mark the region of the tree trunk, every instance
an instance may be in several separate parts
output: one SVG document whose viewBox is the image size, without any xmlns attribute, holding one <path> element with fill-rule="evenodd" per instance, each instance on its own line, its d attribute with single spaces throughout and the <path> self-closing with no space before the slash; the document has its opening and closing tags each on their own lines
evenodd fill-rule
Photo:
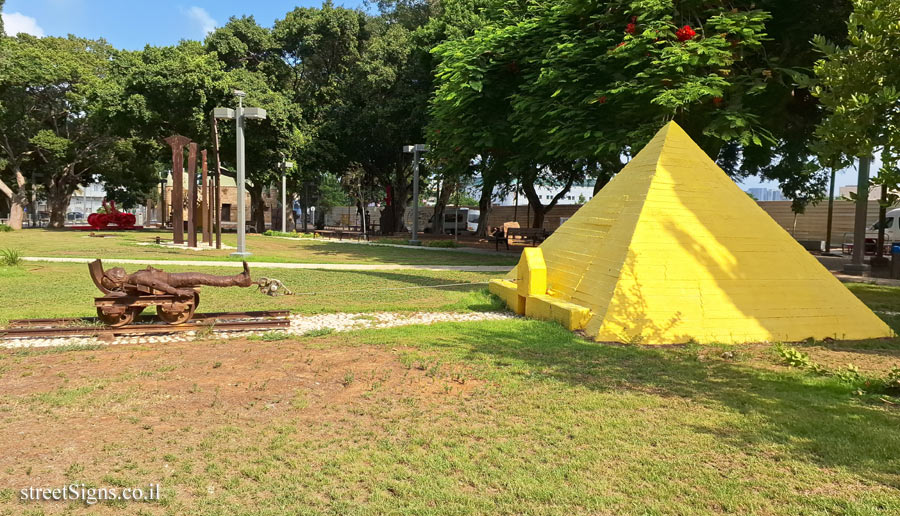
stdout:
<svg viewBox="0 0 900 516">
<path fill-rule="evenodd" d="M 493 191 L 496 181 L 487 178 L 482 175 L 482 184 L 481 193 L 479 201 L 479 210 L 480 210 L 477 236 L 481 238 L 486 238 L 488 235 L 488 224 L 487 224 L 492 206 L 492 199 Z"/>
<path fill-rule="evenodd" d="M 393 203 L 392 203 L 394 222 L 393 231 L 403 231 L 405 225 L 404 220 L 405 211 L 411 200 L 411 184 L 402 170 L 397 170 L 397 179 L 393 185 Z"/>
<path fill-rule="evenodd" d="M 534 181 L 530 179 L 523 184 L 523 190 L 531 208 L 534 212 L 534 218 L 530 227 L 537 228 L 542 228 L 545 216 L 557 203 L 562 198 L 569 192 L 576 176 L 574 170 L 569 176 L 564 186 L 545 207 L 540 201 L 540 198 L 536 191 Z"/>
<path fill-rule="evenodd" d="M 446 179 L 443 182 L 437 197 L 433 215 L 432 233 L 437 234 L 443 234 L 445 230 L 444 223 L 444 216 L 446 207 L 453 190 L 452 190 Z"/>
<path fill-rule="evenodd" d="M 825 251 L 826 253 L 830 253 L 831 249 L 831 238 L 833 223 L 834 188 L 835 184 L 836 169 L 832 165 L 829 191 L 828 206 L 826 230 Z"/>
<path fill-rule="evenodd" d="M 16 184 L 15 191 L 0 180 L 0 191 L 10 199 L 10 215 L 8 224 L 12 229 L 17 230 L 22 229 L 24 218 L 24 208 L 28 201 L 25 191 L 25 185 L 26 183 L 24 175 L 17 169 L 15 170 Z"/>
<path fill-rule="evenodd" d="M 881 184 L 881 197 L 879 207 L 879 227 L 876 248 L 876 258 L 880 260 L 883 259 L 884 255 L 883 251 L 884 245 L 886 211 L 887 195 L 887 184 Z"/>
<path fill-rule="evenodd" d="M 62 183 L 56 181 L 52 181 L 47 187 L 47 196 L 48 206 L 50 213 L 49 228 L 64 228 L 66 217 L 74 188 Z"/>
<path fill-rule="evenodd" d="M 248 184 L 247 186 L 247 190 L 250 195 L 251 213 L 251 220 L 255 228 L 256 232 L 261 233 L 265 232 L 265 203 L 262 196 L 262 187 Z"/>
<path fill-rule="evenodd" d="M 854 244 L 850 267 L 851 272 L 864 270 L 865 242 L 868 193 L 868 189 L 870 166 L 870 156 L 859 157 L 859 165 L 857 185 L 857 195 L 854 225 Z"/>
</svg>

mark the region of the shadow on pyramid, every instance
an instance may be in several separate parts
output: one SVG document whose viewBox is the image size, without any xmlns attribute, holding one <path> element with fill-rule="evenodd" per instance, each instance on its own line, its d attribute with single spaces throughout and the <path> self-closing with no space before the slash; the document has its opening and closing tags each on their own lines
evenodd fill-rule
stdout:
<svg viewBox="0 0 900 516">
<path fill-rule="evenodd" d="M 559 321 L 571 329 L 582 329 L 595 340 L 652 344 L 698 342 L 740 343 L 766 341 L 798 341 L 808 338 L 861 339 L 893 336 L 893 331 L 846 288 L 751 199 L 672 121 L 606 186 L 537 248 L 529 251 L 505 280 L 493 280 L 490 288 L 521 314 Z M 546 275 L 545 284 L 533 279 L 529 285 L 526 267 Z"/>
</svg>

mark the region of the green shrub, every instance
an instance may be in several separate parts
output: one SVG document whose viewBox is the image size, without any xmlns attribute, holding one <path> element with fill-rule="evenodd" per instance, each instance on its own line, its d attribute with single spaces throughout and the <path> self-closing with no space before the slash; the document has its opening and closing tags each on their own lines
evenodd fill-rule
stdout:
<svg viewBox="0 0 900 516">
<path fill-rule="evenodd" d="M 776 349 L 783 363 L 791 367 L 806 368 L 811 365 L 811 360 L 807 354 L 799 351 L 792 347 L 785 348 L 780 346 Z"/>
<path fill-rule="evenodd" d="M 252 335 L 248 337 L 248 340 L 258 341 L 264 341 L 269 342 L 286 340 L 291 338 L 291 334 L 283 331 L 271 330 L 260 334 Z"/>
<path fill-rule="evenodd" d="M 21 252 L 15 249 L 8 248 L 6 249 L 0 250 L 0 264 L 7 266 L 16 266 L 20 264 L 22 260 Z"/>
<path fill-rule="evenodd" d="M 846 368 L 837 372 L 835 375 L 836 378 L 843 382 L 851 384 L 856 384 L 861 382 L 863 378 L 859 371 L 857 367 L 849 363 Z"/>
<path fill-rule="evenodd" d="M 428 241 L 423 244 L 427 247 L 438 248 L 455 248 L 459 247 L 456 241 L 452 240 L 434 240 L 432 241 Z"/>
<path fill-rule="evenodd" d="M 9 232 L 13 231 L 13 228 L 5 224 L 0 224 L 0 233 L 5 232 Z"/>
<path fill-rule="evenodd" d="M 289 232 L 276 231 L 272 230 L 268 230 L 263 233 L 264 236 L 272 236 L 294 238 L 315 238 L 315 234 L 311 233 L 299 233 L 295 231 Z"/>
<path fill-rule="evenodd" d="M 885 391 L 892 393 L 900 393 L 900 367 L 894 366 L 887 376 L 885 383 Z"/>
<path fill-rule="evenodd" d="M 304 337 L 316 337 L 329 335 L 335 331 L 334 328 L 326 327 L 324 328 L 316 329 L 308 331 L 303 334 Z"/>
</svg>

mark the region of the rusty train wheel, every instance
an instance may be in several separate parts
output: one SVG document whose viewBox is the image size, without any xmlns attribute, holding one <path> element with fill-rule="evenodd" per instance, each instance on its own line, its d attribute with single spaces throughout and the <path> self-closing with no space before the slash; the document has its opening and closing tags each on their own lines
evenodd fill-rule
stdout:
<svg viewBox="0 0 900 516">
<path fill-rule="evenodd" d="M 102 307 L 97 307 L 97 312 L 99 320 L 105 324 L 112 327 L 120 327 L 131 323 L 136 315 L 134 310 L 129 308 L 125 309 L 123 313 L 105 313 Z"/>
<path fill-rule="evenodd" d="M 187 308 L 181 311 L 174 311 L 168 310 L 162 305 L 157 305 L 157 314 L 160 319 L 168 324 L 175 325 L 183 324 L 189 321 L 193 315 L 199 302 L 199 295 L 195 293 L 193 301 L 188 304 Z"/>
</svg>

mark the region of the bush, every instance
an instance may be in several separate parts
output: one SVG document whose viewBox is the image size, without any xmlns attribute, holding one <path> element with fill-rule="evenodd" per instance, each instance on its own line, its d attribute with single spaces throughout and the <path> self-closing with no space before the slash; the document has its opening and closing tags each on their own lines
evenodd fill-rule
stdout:
<svg viewBox="0 0 900 516">
<path fill-rule="evenodd" d="M 272 236 L 294 238 L 315 238 L 315 234 L 311 233 L 299 233 L 295 231 L 289 232 L 276 231 L 272 230 L 268 230 L 263 233 L 264 236 Z"/>
<path fill-rule="evenodd" d="M 432 241 L 428 241 L 423 244 L 427 247 L 440 248 L 455 248 L 459 247 L 456 241 L 452 240 L 434 240 Z"/>
<path fill-rule="evenodd" d="M 885 383 L 885 390 L 889 393 L 900 393 L 900 367 L 894 366 L 887 376 Z"/>
<path fill-rule="evenodd" d="M 0 233 L 5 232 L 9 232 L 13 231 L 13 228 L 5 224 L 0 224 Z"/>
<path fill-rule="evenodd" d="M 16 266 L 20 264 L 22 260 L 21 252 L 15 249 L 8 248 L 6 249 L 0 250 L 0 264 L 7 266 Z"/>
<path fill-rule="evenodd" d="M 808 355 L 799 351 L 792 347 L 785 348 L 783 347 L 778 347 L 777 351 L 780 356 L 783 363 L 791 367 L 806 368 L 810 366 L 811 362 Z"/>
</svg>

